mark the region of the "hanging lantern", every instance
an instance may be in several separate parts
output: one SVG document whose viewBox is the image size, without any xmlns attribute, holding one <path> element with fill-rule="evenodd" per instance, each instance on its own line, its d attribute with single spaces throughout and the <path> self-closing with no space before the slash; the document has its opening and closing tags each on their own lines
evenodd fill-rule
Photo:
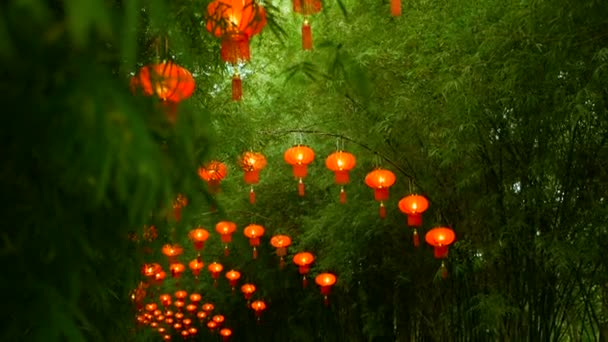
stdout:
<svg viewBox="0 0 608 342">
<path fill-rule="evenodd" d="M 187 291 L 183 290 L 177 290 L 174 295 L 176 299 L 183 300 L 188 296 L 188 295 Z"/>
<path fill-rule="evenodd" d="M 443 259 L 447 258 L 448 254 L 448 246 L 454 242 L 455 238 L 455 234 L 453 230 L 449 228 L 445 227 L 437 227 L 428 231 L 425 237 L 426 242 L 430 245 L 434 247 L 434 256 L 438 259 Z M 447 278 L 447 268 L 444 261 L 442 260 L 441 267 L 441 273 L 443 279 Z"/>
<path fill-rule="evenodd" d="M 186 310 L 190 313 L 193 313 L 197 308 L 195 304 L 189 304 L 186 306 Z M 186 324 L 186 320 L 184 320 L 185 325 Z"/>
<path fill-rule="evenodd" d="M 229 249 L 228 245 L 231 241 L 231 237 L 234 232 L 236 229 L 236 225 L 234 222 L 226 221 L 221 221 L 216 224 L 216 231 L 221 235 L 221 239 L 222 241 L 225 245 L 224 249 L 224 253 L 227 257 L 229 254 Z"/>
<path fill-rule="evenodd" d="M 422 226 L 422 213 L 426 211 L 428 207 L 428 200 L 424 196 L 416 195 L 408 195 L 400 200 L 398 204 L 399 208 L 403 213 L 407 215 L 407 225 L 413 228 L 413 243 L 415 247 L 419 247 L 419 236 L 416 228 Z"/>
<path fill-rule="evenodd" d="M 209 264 L 208 269 L 211 275 L 214 280 L 214 286 L 217 286 L 217 280 L 221 271 L 223 270 L 223 266 L 220 264 L 216 262 L 211 262 L 213 263 Z"/>
<path fill-rule="evenodd" d="M 349 180 L 349 174 L 350 170 L 354 168 L 356 164 L 356 158 L 350 153 L 342 151 L 338 151 L 328 156 L 326 160 L 326 167 L 335 173 L 335 183 L 341 186 L 340 193 L 340 203 L 346 203 L 346 194 L 344 189 L 344 185 L 348 184 Z"/>
<path fill-rule="evenodd" d="M 221 57 L 224 61 L 236 66 L 240 63 L 248 62 L 250 59 L 250 51 L 249 42 L 250 38 L 259 33 L 266 24 L 266 13 L 264 7 L 251 0 L 215 0 L 208 5 L 207 10 L 207 30 L 221 40 Z M 242 82 L 238 74 L 239 73 L 235 73 L 232 80 L 232 98 L 236 101 L 240 100 L 242 96 Z"/>
<path fill-rule="evenodd" d="M 311 253 L 307 252 L 301 252 L 294 255 L 293 260 L 295 264 L 299 266 L 299 273 L 303 276 L 303 280 L 302 284 L 305 289 L 308 283 L 306 276 L 310 268 L 310 264 L 314 261 L 314 257 Z"/>
<path fill-rule="evenodd" d="M 256 289 L 255 285 L 248 283 L 241 286 L 241 290 L 246 300 L 249 301 L 249 300 L 255 291 Z"/>
<path fill-rule="evenodd" d="M 394 16 L 401 16 L 402 12 L 401 9 L 401 0 L 390 0 L 390 7 L 391 15 Z"/>
<path fill-rule="evenodd" d="M 143 275 L 149 278 L 150 278 L 154 277 L 156 273 L 162 271 L 162 267 L 158 264 L 156 263 L 152 263 L 150 264 L 144 264 L 142 267 L 141 271 Z"/>
<path fill-rule="evenodd" d="M 246 152 L 242 154 L 239 160 L 239 164 L 244 171 L 244 177 L 245 183 L 250 185 L 250 194 L 249 199 L 251 204 L 255 204 L 255 194 L 254 190 L 253 185 L 259 183 L 259 171 L 265 167 L 267 163 L 265 156 L 260 153 L 256 152 Z"/>
<path fill-rule="evenodd" d="M 204 267 L 204 263 L 199 259 L 201 258 L 197 258 L 189 262 L 189 268 L 191 269 L 192 273 L 197 279 L 201 269 Z"/>
<path fill-rule="evenodd" d="M 194 327 L 190 327 L 188 330 L 189 336 L 193 336 L 197 334 L 198 330 Z"/>
<path fill-rule="evenodd" d="M 152 278 L 150 282 L 156 285 L 161 285 L 163 281 L 166 277 L 166 272 L 162 271 L 155 273 L 153 280 Z"/>
<path fill-rule="evenodd" d="M 213 332 L 216 327 L 217 327 L 217 323 L 215 321 L 211 320 L 210 319 L 207 323 L 207 327 Z"/>
<path fill-rule="evenodd" d="M 227 168 L 225 164 L 221 162 L 214 160 L 198 168 L 198 173 L 201 179 L 207 182 L 210 193 L 215 193 L 219 192 L 220 188 L 220 184 L 223 179 L 227 176 Z"/>
<path fill-rule="evenodd" d="M 284 159 L 288 164 L 292 165 L 294 178 L 298 179 L 298 192 L 300 196 L 304 196 L 305 190 L 303 180 L 307 175 L 307 167 L 314 159 L 314 151 L 310 148 L 306 146 L 302 145 L 297 145 L 290 148 L 284 153 Z"/>
<path fill-rule="evenodd" d="M 324 302 L 327 307 L 329 305 L 329 301 L 328 296 L 330 294 L 331 286 L 333 286 L 336 282 L 336 277 L 334 274 L 328 273 L 320 273 L 315 279 L 315 281 L 320 287 L 321 294 L 324 296 Z"/>
<path fill-rule="evenodd" d="M 231 329 L 227 328 L 224 328 L 220 330 L 220 335 L 222 336 L 223 340 L 224 341 L 228 341 L 232 333 Z"/>
<path fill-rule="evenodd" d="M 200 254 L 200 250 L 204 249 L 204 244 L 207 239 L 208 239 L 209 235 L 208 231 L 203 228 L 198 228 L 191 230 L 189 233 L 189 239 L 193 242 L 195 250 L 199 251 L 199 256 Z"/>
<path fill-rule="evenodd" d="M 199 318 L 199 320 L 202 320 L 206 318 L 207 317 L 207 313 L 203 311 L 199 311 L 198 313 L 197 311 L 197 318 Z"/>
<path fill-rule="evenodd" d="M 162 248 L 162 253 L 166 256 L 168 257 L 169 263 L 175 263 L 179 262 L 177 257 L 183 253 L 183 249 L 180 245 L 176 244 L 170 245 L 172 244 L 165 244 Z"/>
<path fill-rule="evenodd" d="M 270 242 L 272 246 L 276 248 L 276 253 L 280 258 L 280 268 L 283 269 L 285 264 L 284 257 L 286 256 L 287 252 L 287 247 L 292 244 L 291 243 L 291 239 L 289 236 L 285 235 L 276 235 L 271 238 Z"/>
<path fill-rule="evenodd" d="M 161 304 L 166 307 L 170 305 L 171 303 L 171 296 L 168 294 L 161 294 L 159 297 Z"/>
<path fill-rule="evenodd" d="M 258 323 L 259 322 L 261 317 L 262 312 L 266 309 L 266 305 L 264 301 L 260 300 L 258 300 L 251 303 L 251 307 L 254 311 L 257 318 Z"/>
<path fill-rule="evenodd" d="M 320 12 L 322 8 L 322 4 L 321 0 L 293 0 L 293 8 L 294 12 L 304 15 L 304 20 L 302 28 L 302 46 L 303 50 L 312 50 L 313 47 L 312 32 L 308 17 L 309 16 Z"/>
<path fill-rule="evenodd" d="M 208 314 L 212 311 L 214 310 L 214 305 L 210 303 L 206 303 L 202 305 L 202 310 Z"/>
<path fill-rule="evenodd" d="M 171 274 L 173 278 L 179 278 L 184 271 L 185 271 L 185 267 L 183 264 L 179 263 L 172 263 L 174 264 L 170 264 L 170 268 Z"/>
<path fill-rule="evenodd" d="M 131 90 L 135 93 L 139 89 L 143 95 L 150 96 L 155 96 L 159 98 L 169 121 L 175 123 L 177 116 L 177 109 L 178 103 L 190 97 L 193 93 L 195 89 L 195 82 L 190 72 L 186 69 L 178 65 L 171 61 L 156 64 L 152 64 L 142 67 L 137 74 L 131 78 Z"/>
<path fill-rule="evenodd" d="M 260 225 L 255 224 L 251 224 L 244 228 L 244 235 L 249 238 L 250 244 L 253 248 L 253 259 L 256 259 L 258 254 L 257 247 L 260 243 L 260 237 L 263 236 L 264 232 L 264 228 Z"/>
<path fill-rule="evenodd" d="M 214 315 L 212 318 L 212 320 L 218 324 L 218 326 L 222 324 L 224 322 L 225 318 L 223 315 L 219 314 L 218 315 Z"/>
<path fill-rule="evenodd" d="M 231 286 L 233 291 L 235 290 L 235 286 L 237 285 L 238 279 L 239 279 L 241 275 L 240 272 L 233 270 L 229 270 L 231 271 L 226 272 L 225 277 L 229 280 L 230 286 Z"/>
<path fill-rule="evenodd" d="M 179 193 L 176 199 L 173 204 L 174 213 L 174 217 L 177 222 L 181 221 L 182 211 L 183 208 L 188 204 L 188 200 L 187 199 L 184 195 L 180 194 Z"/>
<path fill-rule="evenodd" d="M 370 188 L 374 189 L 374 196 L 375 200 L 380 202 L 379 210 L 379 214 L 380 218 L 385 218 L 386 212 L 384 201 L 387 201 L 389 197 L 389 188 L 395 183 L 396 177 L 391 171 L 383 169 L 376 169 L 366 175 L 365 182 Z"/>
<path fill-rule="evenodd" d="M 184 316 L 184 315 L 181 311 L 184 306 L 185 306 L 185 302 L 182 300 L 177 300 L 172 304 L 181 312 L 177 312 L 174 316 L 176 320 L 181 320 Z"/>
</svg>

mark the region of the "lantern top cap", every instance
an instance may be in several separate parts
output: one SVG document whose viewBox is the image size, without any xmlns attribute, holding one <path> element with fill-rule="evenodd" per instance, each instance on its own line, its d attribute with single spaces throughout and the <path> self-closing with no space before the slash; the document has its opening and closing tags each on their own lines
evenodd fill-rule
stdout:
<svg viewBox="0 0 608 342">
<path fill-rule="evenodd" d="M 314 261 L 314 257 L 312 253 L 308 252 L 301 252 L 294 255 L 293 260 L 295 264 L 301 266 L 305 266 L 309 265 Z"/>
<path fill-rule="evenodd" d="M 414 194 L 406 196 L 401 199 L 398 204 L 399 208 L 403 213 L 408 214 L 418 214 L 422 213 L 427 210 L 429 205 L 428 201 L 425 196 Z"/>
<path fill-rule="evenodd" d="M 432 246 L 437 247 L 447 246 L 453 243 L 455 239 L 455 233 L 452 229 L 445 227 L 437 227 L 428 231 L 425 236 L 425 239 L 428 244 Z"/>
</svg>

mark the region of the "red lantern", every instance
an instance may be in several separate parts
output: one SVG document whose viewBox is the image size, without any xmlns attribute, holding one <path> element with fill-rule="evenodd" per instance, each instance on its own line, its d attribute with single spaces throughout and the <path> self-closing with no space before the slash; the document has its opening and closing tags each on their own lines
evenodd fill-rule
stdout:
<svg viewBox="0 0 608 342">
<path fill-rule="evenodd" d="M 320 287 L 321 294 L 324 296 L 324 302 L 326 306 L 329 305 L 329 301 L 328 296 L 330 294 L 331 286 L 333 286 L 336 282 L 336 277 L 334 274 L 328 273 L 320 273 L 315 279 L 315 281 Z"/>
<path fill-rule="evenodd" d="M 276 253 L 280 258 L 280 268 L 283 269 L 285 264 L 284 257 L 286 256 L 287 252 L 287 248 L 291 243 L 291 239 L 289 236 L 285 235 L 276 235 L 271 238 L 270 242 L 272 246 L 276 248 Z"/>
<path fill-rule="evenodd" d="M 210 193 L 215 193 L 219 192 L 219 187 L 220 183 L 227 175 L 227 168 L 225 164 L 221 162 L 214 160 L 198 168 L 198 173 L 201 179 L 207 182 Z"/>
<path fill-rule="evenodd" d="M 259 322 L 262 312 L 266 309 L 266 305 L 264 301 L 260 300 L 258 300 L 251 303 L 251 307 L 254 311 L 258 321 Z"/>
<path fill-rule="evenodd" d="M 177 107 L 178 103 L 190 97 L 193 93 L 195 89 L 195 82 L 190 72 L 186 69 L 170 61 L 156 64 L 152 64 L 142 67 L 138 73 L 131 80 L 131 87 L 134 92 L 139 88 L 145 96 L 156 96 L 160 99 L 166 114 L 170 122 L 175 122 L 177 115 Z"/>
<path fill-rule="evenodd" d="M 251 37 L 259 33 L 266 24 L 266 13 L 264 7 L 259 5 L 252 0 L 215 0 L 208 5 L 207 12 L 207 30 L 217 37 L 221 39 L 221 56 L 223 60 L 234 65 L 250 60 L 250 54 L 249 41 Z M 232 98 L 236 101 L 240 100 L 242 96 L 242 83 L 238 73 L 234 74 L 232 82 Z"/>
<path fill-rule="evenodd" d="M 403 213 L 407 215 L 407 222 L 408 226 L 413 227 L 413 243 L 415 247 L 419 247 L 419 236 L 416 228 L 422 226 L 422 213 L 428 209 L 428 200 L 424 196 L 416 195 L 408 195 L 400 200 L 398 204 L 399 208 Z"/>
<path fill-rule="evenodd" d="M 213 332 L 216 327 L 217 327 L 217 323 L 215 321 L 211 320 L 210 319 L 207 323 L 207 327 Z"/>
<path fill-rule="evenodd" d="M 390 7 L 392 17 L 393 16 L 401 16 L 401 0 L 391 0 Z"/>
<path fill-rule="evenodd" d="M 370 188 L 374 189 L 374 196 L 375 200 L 380 202 L 379 215 L 381 218 L 385 218 L 386 212 L 384 201 L 388 200 L 389 196 L 389 188 L 394 184 L 396 179 L 395 175 L 391 171 L 383 169 L 376 169 L 366 175 L 365 182 Z"/>
<path fill-rule="evenodd" d="M 220 330 L 220 335 L 222 336 L 223 340 L 224 341 L 228 341 L 232 333 L 231 329 L 227 328 L 224 328 Z"/>
<path fill-rule="evenodd" d="M 449 228 L 445 227 L 437 227 L 428 231 L 425 237 L 426 242 L 430 245 L 434 247 L 434 256 L 438 259 L 443 259 L 447 258 L 448 254 L 448 246 L 454 242 L 455 238 L 455 234 L 453 230 Z M 444 279 L 447 278 L 447 269 L 443 260 L 442 260 L 441 269 L 442 276 Z"/>
<path fill-rule="evenodd" d="M 234 232 L 236 229 L 236 225 L 234 222 L 226 221 L 221 221 L 216 224 L 216 231 L 221 235 L 221 239 L 222 241 L 225 245 L 224 249 L 224 253 L 227 257 L 229 254 L 229 249 L 228 245 L 231 241 L 231 237 Z"/>
<path fill-rule="evenodd" d="M 294 255 L 293 260 L 295 264 L 299 266 L 299 272 L 303 277 L 303 283 L 302 283 L 304 288 L 307 287 L 308 282 L 306 276 L 306 275 L 309 271 L 310 268 L 310 264 L 314 261 L 314 257 L 311 253 L 307 252 L 301 252 Z"/>
<path fill-rule="evenodd" d="M 176 199 L 173 204 L 174 213 L 174 217 L 176 221 L 180 221 L 183 207 L 184 207 L 188 204 L 188 200 L 187 199 L 184 195 L 180 194 L 179 193 Z"/>
<path fill-rule="evenodd" d="M 158 264 L 157 263 L 153 263 L 151 264 L 144 264 L 141 271 L 143 275 L 149 278 L 153 278 L 158 272 L 162 271 L 162 267 Z"/>
<path fill-rule="evenodd" d="M 207 313 L 203 311 L 199 311 L 198 313 L 197 311 L 197 318 L 199 318 L 199 320 L 205 319 L 207 317 Z"/>
<path fill-rule="evenodd" d="M 179 262 L 177 257 L 183 253 L 183 248 L 177 244 L 165 244 L 162 248 L 162 253 L 168 257 L 169 261 L 169 263 L 175 263 Z"/>
<path fill-rule="evenodd" d="M 184 271 L 185 271 L 185 267 L 183 264 L 179 263 L 172 263 L 174 264 L 170 264 L 170 270 L 173 278 L 179 278 Z"/>
<path fill-rule="evenodd" d="M 249 199 L 251 204 L 255 204 L 255 194 L 254 190 L 253 185 L 259 183 L 259 171 L 265 167 L 267 163 L 265 156 L 260 153 L 256 152 L 244 152 L 240 159 L 239 163 L 241 167 L 244 171 L 244 177 L 245 183 L 250 185 L 250 197 Z"/>
<path fill-rule="evenodd" d="M 199 259 L 201 258 L 197 258 L 189 262 L 189 267 L 196 278 L 198 278 L 200 271 L 204 266 L 204 263 Z"/>
<path fill-rule="evenodd" d="M 174 295 L 176 299 L 183 300 L 188 296 L 188 295 L 187 291 L 183 290 L 177 290 Z"/>
<path fill-rule="evenodd" d="M 255 285 L 248 283 L 241 286 L 241 290 L 246 300 L 249 300 L 255 291 L 256 289 Z"/>
<path fill-rule="evenodd" d="M 214 280 L 214 286 L 217 286 L 217 277 L 218 279 L 220 273 L 223 269 L 223 266 L 220 264 L 216 262 L 211 262 L 213 263 L 209 264 L 208 269 L 211 275 Z"/>
<path fill-rule="evenodd" d="M 210 303 L 206 303 L 202 305 L 202 307 L 203 311 L 208 313 L 212 311 L 213 309 L 214 311 L 214 305 Z"/>
<path fill-rule="evenodd" d="M 244 228 L 244 235 L 249 238 L 250 244 L 253 248 L 253 258 L 256 259 L 257 257 L 257 246 L 259 246 L 260 242 L 260 237 L 263 236 L 264 232 L 264 227 L 261 226 L 256 224 L 251 224 Z"/>
<path fill-rule="evenodd" d="M 168 294 L 161 294 L 159 297 L 161 304 L 166 307 L 170 305 L 171 303 L 171 296 Z M 168 313 L 167 316 L 169 316 Z"/>
<path fill-rule="evenodd" d="M 341 185 L 340 196 L 340 202 L 345 204 L 346 200 L 346 195 L 344 187 L 349 181 L 349 171 L 355 167 L 356 163 L 356 158 L 350 153 L 342 151 L 338 151 L 328 156 L 326 160 L 326 165 L 328 169 L 332 170 L 335 174 L 335 184 Z"/>
<path fill-rule="evenodd" d="M 233 270 L 227 271 L 225 275 L 228 280 L 234 292 L 234 290 L 236 285 L 241 275 L 240 272 Z"/>
<path fill-rule="evenodd" d="M 298 179 L 298 192 L 300 196 L 304 196 L 305 190 L 303 180 L 307 175 L 307 167 L 314 159 L 314 151 L 310 148 L 306 146 L 301 145 L 297 145 L 290 148 L 284 153 L 284 159 L 288 164 L 292 165 L 294 177 Z"/>
<path fill-rule="evenodd" d="M 302 28 L 302 44 L 303 50 L 312 50 L 313 46 L 312 39 L 312 32 L 310 24 L 308 20 L 308 16 L 315 14 L 320 12 L 322 8 L 322 2 L 319 0 L 293 0 L 293 8 L 294 12 L 301 14 L 305 17 Z"/>
<path fill-rule="evenodd" d="M 219 325 L 224 322 L 225 318 L 223 315 L 219 314 L 218 315 L 214 315 L 211 319 Z"/>
<path fill-rule="evenodd" d="M 204 248 L 204 244 L 207 239 L 208 239 L 209 235 L 208 231 L 202 228 L 198 228 L 191 230 L 189 233 L 189 239 L 193 242 L 195 250 L 199 251 Z"/>
</svg>

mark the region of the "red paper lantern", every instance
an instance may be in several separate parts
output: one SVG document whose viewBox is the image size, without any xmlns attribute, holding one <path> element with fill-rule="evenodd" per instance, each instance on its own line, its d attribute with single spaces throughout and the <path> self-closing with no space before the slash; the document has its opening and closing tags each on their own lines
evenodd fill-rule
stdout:
<svg viewBox="0 0 608 342">
<path fill-rule="evenodd" d="M 434 256 L 438 259 L 443 259 L 447 258 L 448 254 L 448 246 L 454 242 L 455 238 L 455 234 L 453 230 L 449 228 L 445 227 L 437 227 L 428 231 L 425 237 L 426 242 L 430 245 L 434 247 Z M 445 279 L 447 276 L 447 269 L 443 260 L 442 260 L 441 269 L 442 277 Z"/>
<path fill-rule="evenodd" d="M 328 156 L 326 160 L 326 164 L 327 168 L 334 172 L 335 176 L 335 184 L 341 185 L 340 196 L 340 202 L 345 204 L 346 200 L 346 195 L 344 187 L 349 181 L 349 172 L 354 168 L 356 164 L 356 160 L 355 156 L 350 153 L 342 151 L 338 151 Z"/>
<path fill-rule="evenodd" d="M 259 183 L 259 171 L 265 167 L 267 163 L 265 156 L 260 153 L 256 152 L 246 152 L 241 155 L 239 160 L 239 164 L 244 171 L 244 177 L 245 183 L 250 185 L 250 197 L 249 199 L 251 204 L 255 204 L 255 194 L 254 190 L 253 185 Z"/>
<path fill-rule="evenodd" d="M 179 278 L 184 271 L 185 271 L 185 267 L 183 264 L 179 263 L 172 263 L 174 264 L 170 264 L 170 270 L 173 278 Z"/>
<path fill-rule="evenodd" d="M 250 52 L 249 41 L 251 37 L 259 33 L 266 24 L 266 13 L 264 7 L 259 5 L 252 0 L 215 0 L 208 5 L 207 10 L 207 23 L 206 27 L 209 32 L 221 39 L 221 56 L 223 60 L 234 65 L 250 60 Z M 240 100 L 242 96 L 242 83 L 239 76 L 236 72 L 232 81 L 232 98 L 236 101 Z"/>
<path fill-rule="evenodd" d="M 199 274 L 201 269 L 204 267 L 204 263 L 199 259 L 201 258 L 197 258 L 189 262 L 189 267 L 195 277 L 198 277 Z"/>
<path fill-rule="evenodd" d="M 389 188 L 394 184 L 396 179 L 395 175 L 391 171 L 383 169 L 376 169 L 366 175 L 365 180 L 366 185 L 373 189 L 374 189 L 374 196 L 375 200 L 380 202 L 379 212 L 379 216 L 383 219 L 386 215 L 386 211 L 384 201 L 388 200 L 389 196 Z"/>
<path fill-rule="evenodd" d="M 181 219 L 182 209 L 188 204 L 188 200 L 184 195 L 180 194 L 179 193 L 176 199 L 173 204 L 174 213 L 174 217 L 176 221 L 180 221 Z"/>
<path fill-rule="evenodd" d="M 293 0 L 293 8 L 294 12 L 301 14 L 305 17 L 302 28 L 302 46 L 303 50 L 312 50 L 313 46 L 312 36 L 312 32 L 308 17 L 309 16 L 320 12 L 322 8 L 322 2 L 319 0 Z"/>
<path fill-rule="evenodd" d="M 306 276 L 306 275 L 309 271 L 310 267 L 310 264 L 314 261 L 314 257 L 312 253 L 306 252 L 301 252 L 294 255 L 293 260 L 294 263 L 299 266 L 299 272 L 303 277 L 303 283 L 302 283 L 304 288 L 307 287 L 308 282 Z"/>
<path fill-rule="evenodd" d="M 211 275 L 214 280 L 214 286 L 217 286 L 217 277 L 218 279 L 220 273 L 223 269 L 223 266 L 220 264 L 216 262 L 212 262 L 212 263 L 208 265 L 208 269 Z"/>
<path fill-rule="evenodd" d="M 207 317 L 207 313 L 203 311 L 199 311 L 198 313 L 197 311 L 197 318 L 199 318 L 199 320 L 205 319 Z"/>
<path fill-rule="evenodd" d="M 251 224 L 244 228 L 244 235 L 249 238 L 250 246 L 254 247 L 253 248 L 253 258 L 256 259 L 257 257 L 257 246 L 259 246 L 260 242 L 260 237 L 263 236 L 265 230 L 263 229 L 265 228 L 260 225 L 255 224 Z"/>
<path fill-rule="evenodd" d="M 143 67 L 139 70 L 138 74 L 131 78 L 131 88 L 133 92 L 140 90 L 145 96 L 157 96 L 161 101 L 161 103 L 170 122 L 175 122 L 177 115 L 177 107 L 178 103 L 190 97 L 193 93 L 195 89 L 195 82 L 190 72 L 186 69 L 178 65 L 171 61 L 155 64 L 151 64 Z"/>
<path fill-rule="evenodd" d="M 251 307 L 254 311 L 258 321 L 259 321 L 262 313 L 266 308 L 266 305 L 264 301 L 262 300 L 258 300 L 251 303 Z"/>
<path fill-rule="evenodd" d="M 220 234 L 222 242 L 225 244 L 224 251 L 224 253 L 227 257 L 229 254 L 229 249 L 228 245 L 231 241 L 231 237 L 234 232 L 236 229 L 236 225 L 234 222 L 226 221 L 221 221 L 216 224 L 215 230 Z"/>
<path fill-rule="evenodd" d="M 162 267 L 158 264 L 156 263 L 153 263 L 149 264 L 144 264 L 142 267 L 141 271 L 143 275 L 149 278 L 153 278 L 158 272 L 162 271 Z"/>
<path fill-rule="evenodd" d="M 232 333 L 231 329 L 227 328 L 224 328 L 220 330 L 220 335 L 222 336 L 223 340 L 224 341 L 228 341 Z"/>
<path fill-rule="evenodd" d="M 280 258 L 280 266 L 281 270 L 283 268 L 285 263 L 284 258 L 286 256 L 287 252 L 287 247 L 292 244 L 291 243 L 291 239 L 289 236 L 285 235 L 276 235 L 271 238 L 270 242 L 272 246 L 276 248 L 276 253 Z"/>
<path fill-rule="evenodd" d="M 305 190 L 303 180 L 307 175 L 307 167 L 314 159 L 314 151 L 310 148 L 306 146 L 302 145 L 297 145 L 290 148 L 284 153 L 284 159 L 288 164 L 292 165 L 293 173 L 294 177 L 298 179 L 298 192 L 300 196 L 304 196 Z"/>
<path fill-rule="evenodd" d="M 222 180 L 226 177 L 228 172 L 225 164 L 221 162 L 214 160 L 198 168 L 198 173 L 201 179 L 207 182 L 210 193 L 215 193 L 219 192 L 219 186 Z"/>
<path fill-rule="evenodd" d="M 166 307 L 170 305 L 171 303 L 171 296 L 168 294 L 161 294 L 159 297 L 161 304 Z M 171 316 L 168 314 L 167 312 L 167 316 Z"/>
<path fill-rule="evenodd" d="M 225 275 L 228 280 L 234 292 L 234 289 L 241 275 L 240 272 L 233 270 L 227 271 Z"/>
<path fill-rule="evenodd" d="M 188 237 L 189 235 L 189 238 L 193 243 L 196 250 L 199 251 L 204 248 L 204 244 L 207 239 L 208 239 L 209 235 L 208 231 L 206 229 L 202 228 L 197 228 L 190 231 Z"/>
<path fill-rule="evenodd" d="M 318 275 L 317 275 L 315 279 L 315 281 L 320 287 L 321 294 L 324 296 L 324 302 L 326 306 L 329 305 L 329 301 L 328 296 L 330 294 L 331 288 L 336 282 L 336 277 L 334 274 L 330 273 L 322 273 Z"/>
<path fill-rule="evenodd" d="M 211 319 L 219 325 L 224 322 L 225 318 L 223 315 L 219 314 L 218 315 L 214 315 Z"/>
<path fill-rule="evenodd" d="M 169 263 L 177 263 L 178 261 L 177 257 L 183 253 L 183 249 L 180 245 L 176 244 L 170 245 L 172 244 L 165 244 L 162 248 L 162 253 L 168 257 L 169 261 Z"/>
<path fill-rule="evenodd" d="M 419 238 L 417 230 L 422 224 L 422 215 L 428 208 L 428 201 L 424 196 L 414 195 L 409 195 L 401 199 L 398 204 L 399 208 L 403 213 L 407 215 L 407 225 L 413 227 L 413 243 L 415 247 L 419 247 Z"/>
<path fill-rule="evenodd" d="M 212 311 L 213 309 L 214 311 L 214 305 L 210 303 L 206 303 L 202 305 L 202 307 L 203 311 L 208 313 Z"/>
<path fill-rule="evenodd" d="M 241 286 L 241 290 L 246 300 L 249 300 L 255 291 L 256 289 L 255 285 L 248 283 Z"/>
</svg>

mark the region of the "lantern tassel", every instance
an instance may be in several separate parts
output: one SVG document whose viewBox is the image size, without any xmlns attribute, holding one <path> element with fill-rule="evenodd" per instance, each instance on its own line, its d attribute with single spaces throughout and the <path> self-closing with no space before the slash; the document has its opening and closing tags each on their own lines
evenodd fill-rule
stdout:
<svg viewBox="0 0 608 342">
<path fill-rule="evenodd" d="M 339 193 L 340 203 L 345 204 L 346 202 L 346 193 L 344 187 L 341 187 L 340 194 Z"/>
<path fill-rule="evenodd" d="M 380 202 L 379 211 L 379 216 L 382 220 L 383 219 L 386 217 L 386 210 L 385 206 L 383 202 Z"/>
<path fill-rule="evenodd" d="M 302 283 L 303 288 L 307 288 L 308 284 L 308 280 L 304 274 L 303 278 Z"/>
<path fill-rule="evenodd" d="M 257 259 L 258 255 L 258 252 L 256 246 L 254 246 L 253 249 L 253 259 Z"/>
<path fill-rule="evenodd" d="M 309 21 L 305 19 L 302 26 L 302 46 L 303 50 L 312 50 L 313 48 L 312 35 L 312 30 Z"/>
<path fill-rule="evenodd" d="M 420 243 L 419 235 L 416 228 L 414 228 L 413 235 L 413 243 L 414 247 L 419 247 Z"/>
<path fill-rule="evenodd" d="M 298 192 L 299 196 L 304 196 L 305 194 L 305 186 L 301 177 L 298 182 Z"/>
<path fill-rule="evenodd" d="M 229 256 L 229 248 L 227 244 L 226 244 L 224 248 L 224 254 L 225 256 Z"/>
<path fill-rule="evenodd" d="M 255 204 L 256 200 L 255 191 L 254 193 L 253 185 L 250 190 L 249 196 L 249 200 L 251 204 Z"/>
<path fill-rule="evenodd" d="M 448 271 L 444 261 L 442 261 L 440 269 L 441 273 L 441 277 L 444 279 L 447 279 L 448 275 Z"/>
<path fill-rule="evenodd" d="M 401 0 L 391 0 L 390 8 L 392 17 L 393 16 L 401 16 L 402 13 L 401 8 Z"/>
<path fill-rule="evenodd" d="M 240 101 L 242 97 L 242 80 L 241 80 L 239 75 L 235 74 L 232 79 L 232 99 L 235 101 Z"/>
<path fill-rule="evenodd" d="M 281 270 L 284 269 L 285 265 L 285 261 L 283 256 L 280 257 L 280 261 L 279 265 Z"/>
</svg>

